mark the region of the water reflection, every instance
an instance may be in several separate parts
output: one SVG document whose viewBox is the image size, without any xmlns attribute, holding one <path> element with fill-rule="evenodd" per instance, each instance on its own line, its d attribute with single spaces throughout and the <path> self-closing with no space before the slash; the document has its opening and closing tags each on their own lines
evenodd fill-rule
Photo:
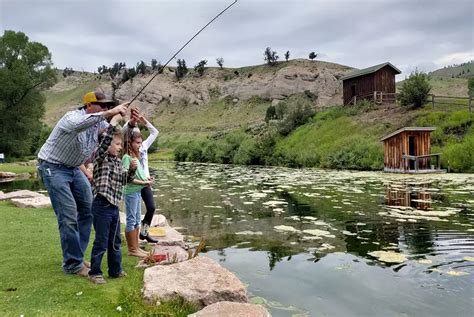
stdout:
<svg viewBox="0 0 474 317">
<path fill-rule="evenodd" d="M 200 237 L 206 238 L 207 243 L 204 254 L 218 260 L 247 284 L 251 297 L 261 297 L 274 316 L 310 315 L 347 316 L 375 315 L 391 316 L 403 314 L 422 316 L 466 315 L 471 310 L 474 278 L 474 212 L 474 175 L 447 174 L 410 176 L 367 172 L 327 171 L 321 170 L 193 164 L 169 164 L 151 163 L 158 180 L 154 187 L 158 211 L 192 241 L 198 241 Z M 368 254 L 374 251 L 384 251 L 402 254 L 408 259 L 403 263 L 390 265 Z"/>
<path fill-rule="evenodd" d="M 384 185 L 385 189 L 385 201 L 387 205 L 392 206 L 408 206 L 417 209 L 423 210 L 427 210 L 432 207 L 431 192 L 427 191 L 430 187 L 430 183 L 418 184 L 391 183 Z"/>
<path fill-rule="evenodd" d="M 208 243 L 205 254 L 214 257 L 248 283 L 251 296 L 264 297 L 274 316 L 290 316 L 295 313 L 313 315 L 317 312 L 325 312 L 331 316 L 368 315 L 396 315 L 402 313 L 421 316 L 443 315 L 443 309 L 419 310 L 420 301 L 436 303 L 435 297 L 441 296 L 447 303 L 444 311 L 456 312 L 463 316 L 468 310 L 469 294 L 472 289 L 474 269 L 464 257 L 474 255 L 473 231 L 474 179 L 472 175 L 442 175 L 411 177 L 374 173 L 340 172 L 212 165 L 179 164 L 174 168 L 157 168 L 157 201 L 163 214 L 173 219 L 173 224 L 186 228 L 183 232 L 191 236 L 206 236 Z M 377 260 L 367 253 L 381 250 L 402 253 L 409 259 L 405 263 L 392 265 Z M 375 310 L 365 310 L 366 305 L 381 293 L 394 304 L 374 304 Z M 337 294 L 342 289 L 363 289 L 350 300 Z M 355 274 L 358 278 L 340 279 L 334 272 Z M 433 285 L 439 285 L 445 293 L 437 295 L 428 290 Z M 450 271 L 463 271 L 469 274 L 461 277 L 448 277 Z M 354 311 L 346 310 L 345 302 L 359 301 Z M 399 285 L 399 289 L 385 289 L 386 282 Z M 387 269 L 395 275 L 377 274 L 378 269 Z M 367 288 L 366 280 L 375 285 L 380 283 L 380 288 Z"/>
</svg>

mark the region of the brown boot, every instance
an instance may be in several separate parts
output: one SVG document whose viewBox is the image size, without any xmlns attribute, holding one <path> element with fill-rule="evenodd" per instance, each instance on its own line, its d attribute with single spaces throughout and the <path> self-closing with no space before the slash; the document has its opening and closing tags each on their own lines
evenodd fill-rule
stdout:
<svg viewBox="0 0 474 317">
<path fill-rule="evenodd" d="M 126 240 L 127 240 L 128 254 L 130 256 L 144 257 L 148 255 L 147 254 L 141 251 L 138 247 L 138 233 L 139 229 L 137 228 L 129 232 L 125 232 Z"/>
</svg>

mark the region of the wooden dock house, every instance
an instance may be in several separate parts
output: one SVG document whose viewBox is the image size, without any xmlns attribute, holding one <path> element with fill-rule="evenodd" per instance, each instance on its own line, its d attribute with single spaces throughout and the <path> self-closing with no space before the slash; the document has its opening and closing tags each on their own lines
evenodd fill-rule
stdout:
<svg viewBox="0 0 474 317">
<path fill-rule="evenodd" d="M 442 172 L 440 168 L 440 153 L 431 154 L 430 133 L 437 129 L 433 127 L 404 127 L 385 136 L 380 140 L 384 143 L 384 172 L 417 173 Z"/>
<path fill-rule="evenodd" d="M 395 75 L 399 74 L 402 72 L 390 63 L 384 63 L 360 70 L 356 70 L 342 77 L 343 85 L 343 105 L 356 104 L 358 100 L 368 100 L 377 103 L 386 101 L 395 102 L 395 94 L 396 90 L 395 81 Z"/>
</svg>

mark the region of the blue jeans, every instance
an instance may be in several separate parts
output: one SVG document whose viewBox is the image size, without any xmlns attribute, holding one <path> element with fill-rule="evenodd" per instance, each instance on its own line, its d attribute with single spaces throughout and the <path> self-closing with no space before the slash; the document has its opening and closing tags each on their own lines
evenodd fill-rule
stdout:
<svg viewBox="0 0 474 317">
<path fill-rule="evenodd" d="M 131 193 L 125 195 L 126 219 L 126 232 L 129 232 L 140 226 L 141 214 L 141 191 Z"/>
<path fill-rule="evenodd" d="M 120 228 L 119 211 L 118 207 L 109 203 L 107 199 L 100 195 L 97 195 L 94 200 L 92 205 L 93 221 L 96 236 L 95 237 L 91 254 L 91 269 L 89 273 L 90 276 L 98 275 L 102 275 L 101 264 L 104 253 L 107 252 L 108 273 L 110 277 L 118 277 L 122 270 L 121 261 L 121 245 Z"/>
<path fill-rule="evenodd" d="M 92 195 L 91 186 L 88 180 L 78 167 L 69 167 L 62 165 L 41 161 L 38 165 L 38 172 L 49 194 L 53 208 L 57 218 L 63 259 L 62 268 L 64 272 L 73 274 L 82 269 L 85 251 L 88 245 L 91 230 L 92 220 L 91 206 L 92 202 Z"/>
</svg>

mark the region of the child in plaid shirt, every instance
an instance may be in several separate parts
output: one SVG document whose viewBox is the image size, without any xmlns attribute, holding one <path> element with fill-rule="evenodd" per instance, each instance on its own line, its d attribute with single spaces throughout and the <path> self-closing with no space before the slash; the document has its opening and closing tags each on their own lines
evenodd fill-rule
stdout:
<svg viewBox="0 0 474 317">
<path fill-rule="evenodd" d="M 118 156 L 122 149 L 122 133 L 114 127 L 118 121 L 120 116 L 116 116 L 112 120 L 98 148 L 94 164 L 93 179 L 93 192 L 95 197 L 92 206 L 93 220 L 93 224 L 96 234 L 91 254 L 91 268 L 89 272 L 89 278 L 93 283 L 100 284 L 106 283 L 101 270 L 101 263 L 103 255 L 107 250 L 108 273 L 111 278 L 122 277 L 128 275 L 122 270 L 121 257 L 121 248 L 119 209 L 118 206 L 122 198 L 122 186 L 133 180 L 137 166 L 136 162 L 131 164 L 128 171 L 123 169 L 121 160 Z"/>
</svg>

